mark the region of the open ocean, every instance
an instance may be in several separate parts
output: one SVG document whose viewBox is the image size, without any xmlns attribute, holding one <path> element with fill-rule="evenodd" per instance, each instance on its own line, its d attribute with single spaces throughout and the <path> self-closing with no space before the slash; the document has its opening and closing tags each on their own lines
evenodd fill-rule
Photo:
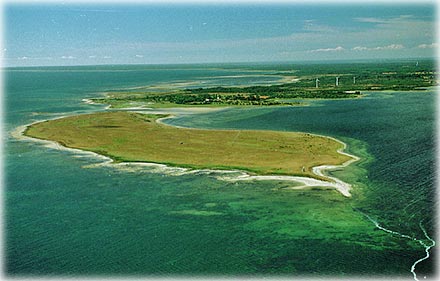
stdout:
<svg viewBox="0 0 440 281">
<path fill-rule="evenodd" d="M 271 83 L 279 78 L 275 75 L 280 65 L 248 65 L 136 66 L 109 66 L 10 68 L 4 70 L 5 84 L 5 119 L 4 260 L 6 276 L 154 276 L 323 276 L 344 277 L 398 276 L 412 280 L 411 265 L 425 255 L 424 247 L 413 240 L 377 229 L 365 214 L 389 230 L 424 240 L 423 226 L 433 238 L 435 221 L 435 90 L 420 92 L 370 92 L 362 99 L 314 101 L 303 107 L 230 108 L 214 112 L 182 116 L 167 120 L 169 124 L 201 128 L 222 128 L 255 129 L 311 132 L 335 137 L 347 143 L 349 152 L 363 158 L 360 162 L 332 174 L 354 185 L 352 198 L 346 198 L 333 190 L 284 190 L 287 182 L 225 182 L 208 173 L 200 173 L 179 175 L 133 165 L 123 168 L 110 165 L 92 165 L 102 162 L 99 158 L 46 147 L 40 144 L 16 139 L 11 134 L 17 127 L 37 121 L 67 115 L 104 110 L 104 106 L 84 104 L 81 99 L 100 96 L 106 90 L 133 88 L 159 84 L 197 82 L 191 86 L 257 84 Z M 434 272 L 435 257 L 418 264 L 416 270 L 420 276 Z"/>
</svg>

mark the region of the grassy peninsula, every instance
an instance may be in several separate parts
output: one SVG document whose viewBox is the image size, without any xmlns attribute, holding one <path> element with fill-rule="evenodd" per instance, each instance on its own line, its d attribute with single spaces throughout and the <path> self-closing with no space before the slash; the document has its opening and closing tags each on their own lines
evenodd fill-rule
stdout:
<svg viewBox="0 0 440 281">
<path fill-rule="evenodd" d="M 344 163 L 351 158 L 336 151 L 342 148 L 342 144 L 330 138 L 303 133 L 268 131 L 236 130 L 209 130 L 178 128 L 158 123 L 157 119 L 165 115 L 149 115 L 137 113 L 117 111 L 78 115 L 34 124 L 27 128 L 25 135 L 40 139 L 55 141 L 67 147 L 91 151 L 108 156 L 116 161 L 161 163 L 174 166 L 198 168 L 225 169 L 239 169 L 262 175 L 269 174 L 300 175 L 323 179 L 312 173 L 312 167 L 325 164 L 336 165 Z"/>
</svg>

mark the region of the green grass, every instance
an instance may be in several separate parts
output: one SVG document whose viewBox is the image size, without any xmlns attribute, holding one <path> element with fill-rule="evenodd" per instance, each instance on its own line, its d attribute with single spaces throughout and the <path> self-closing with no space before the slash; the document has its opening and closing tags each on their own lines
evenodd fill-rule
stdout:
<svg viewBox="0 0 440 281">
<path fill-rule="evenodd" d="M 106 93 L 105 97 L 92 99 L 95 103 L 108 104 L 115 108 L 142 107 L 165 108 L 169 107 L 200 106 L 218 107 L 231 106 L 284 106 L 289 105 L 293 106 L 304 105 L 303 101 L 297 100 L 318 99 L 341 99 L 362 97 L 362 91 L 372 91 L 397 90 L 402 91 L 422 89 L 436 85 L 435 74 L 435 66 L 431 60 L 421 61 L 420 66 L 416 66 L 414 61 L 402 62 L 343 64 L 331 64 L 293 65 L 289 72 L 275 74 L 286 77 L 281 82 L 270 85 L 244 85 L 222 86 L 202 88 L 177 88 L 171 84 L 160 86 L 160 92 L 151 88 L 147 91 L 143 90 L 127 91 L 113 91 Z M 339 86 L 335 85 L 335 78 L 339 76 Z M 316 78 L 319 78 L 319 88 L 316 88 Z M 298 81 L 290 82 L 294 76 Z M 189 84 L 198 85 L 194 81 Z"/>
<path fill-rule="evenodd" d="M 156 122 L 158 116 L 127 112 L 102 112 L 99 113 L 80 115 L 42 122 L 32 125 L 26 130 L 25 134 L 36 138 L 56 141 L 67 147 L 91 151 L 108 156 L 119 162 L 143 162 L 160 163 L 172 166 L 196 168 L 224 169 L 228 170 L 233 169 L 243 170 L 258 174 L 304 175 L 319 178 L 311 172 L 312 167 L 325 164 L 336 165 L 348 161 L 349 157 L 337 153 L 338 149 L 342 148 L 342 144 L 328 138 L 304 133 L 265 131 L 237 130 L 209 130 L 178 128 L 161 124 Z"/>
</svg>

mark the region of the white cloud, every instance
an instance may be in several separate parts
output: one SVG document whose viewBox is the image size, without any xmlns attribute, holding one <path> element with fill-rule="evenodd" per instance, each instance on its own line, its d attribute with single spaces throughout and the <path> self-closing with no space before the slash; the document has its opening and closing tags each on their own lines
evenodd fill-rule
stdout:
<svg viewBox="0 0 440 281">
<path fill-rule="evenodd" d="M 438 44 L 437 43 L 434 43 L 430 44 L 421 44 L 416 47 L 419 48 L 426 49 L 429 48 L 437 48 L 438 46 Z"/>
<path fill-rule="evenodd" d="M 50 57 L 36 57 L 20 56 L 22 57 L 12 58 L 2 58 L 4 59 L 13 60 L 17 59 L 18 60 L 33 60 L 31 61 L 38 60 L 51 60 L 54 58 Z"/>
<path fill-rule="evenodd" d="M 400 16 L 392 18 L 385 18 L 365 17 L 360 17 L 354 18 L 352 19 L 358 22 L 368 23 L 385 24 L 392 24 L 398 22 L 402 22 L 413 21 L 415 20 L 413 15 L 400 15 Z"/>
<path fill-rule="evenodd" d="M 325 48 L 313 50 L 308 51 L 310 52 L 336 52 L 346 50 L 341 46 L 339 46 L 335 48 Z"/>
<path fill-rule="evenodd" d="M 363 51 L 380 50 L 394 50 L 403 49 L 404 47 L 403 45 L 399 44 L 389 44 L 391 45 L 383 46 L 372 47 L 358 46 L 354 47 L 350 50 L 357 51 Z"/>
<path fill-rule="evenodd" d="M 368 17 L 360 17 L 358 18 L 354 18 L 355 21 L 369 23 L 384 23 L 388 22 L 387 20 L 378 18 Z"/>
<path fill-rule="evenodd" d="M 305 20 L 304 22 L 303 31 L 307 32 L 320 33 L 338 32 L 341 30 L 340 29 L 333 27 L 329 25 L 320 24 L 314 23 L 317 21 L 313 20 Z"/>
<path fill-rule="evenodd" d="M 357 51 L 362 51 L 369 50 L 369 48 L 362 46 L 357 46 L 353 48 L 352 49 L 352 50 Z"/>
<path fill-rule="evenodd" d="M 390 44 L 392 45 L 382 46 L 381 46 L 373 48 L 375 50 L 390 50 L 403 49 L 404 47 L 403 45 L 399 44 Z"/>
<path fill-rule="evenodd" d="M 213 52 L 221 55 L 214 57 L 230 58 L 238 52 L 251 54 L 255 58 L 263 60 L 272 59 L 277 59 L 275 54 L 292 59 L 309 59 L 311 54 L 334 58 L 351 55 L 356 56 L 362 55 L 375 57 L 382 56 L 396 57 L 404 55 L 408 57 L 413 55 L 417 48 L 409 48 L 403 45 L 410 43 L 415 46 L 427 42 L 435 42 L 434 21 L 401 16 L 392 18 L 384 19 L 385 23 L 370 24 L 368 28 L 356 29 L 356 23 L 352 29 L 338 26 L 334 29 L 341 28 L 335 32 L 324 31 L 323 26 L 315 26 L 318 21 L 311 19 L 301 21 L 305 25 L 313 25 L 308 27 L 302 26 L 300 30 L 288 35 L 269 37 L 233 39 L 217 39 L 174 42 L 169 41 L 153 42 L 133 41 L 107 42 L 97 48 L 87 49 L 91 53 L 97 53 L 101 52 L 112 54 L 116 52 L 125 52 L 129 49 L 133 52 L 131 56 L 134 60 L 136 54 L 144 54 L 150 58 L 158 59 L 166 53 L 177 57 L 183 53 L 188 57 L 192 57 L 201 61 L 206 59 Z M 377 18 L 368 20 L 379 22 Z M 257 55 L 254 50 L 259 50 Z M 318 33 L 318 29 L 323 30 Z M 349 20 L 346 26 L 350 24 Z"/>
</svg>

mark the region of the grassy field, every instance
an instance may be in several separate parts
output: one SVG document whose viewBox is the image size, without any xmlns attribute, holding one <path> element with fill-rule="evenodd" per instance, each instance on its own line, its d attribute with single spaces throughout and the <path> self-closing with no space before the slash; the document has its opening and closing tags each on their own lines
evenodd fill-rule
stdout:
<svg viewBox="0 0 440 281">
<path fill-rule="evenodd" d="M 337 152 L 343 145 L 329 138 L 303 133 L 266 131 L 234 130 L 209 130 L 178 128 L 161 124 L 155 121 L 162 115 L 150 115 L 128 112 L 102 112 L 99 113 L 80 115 L 42 122 L 32 125 L 26 130 L 25 135 L 37 138 L 56 141 L 67 147 L 91 151 L 108 156 L 116 161 L 131 162 L 151 162 L 183 167 L 221 169 L 238 169 L 260 174 L 304 175 L 319 178 L 310 171 L 312 167 L 325 164 L 334 165 L 341 164 L 350 158 Z"/>
</svg>

